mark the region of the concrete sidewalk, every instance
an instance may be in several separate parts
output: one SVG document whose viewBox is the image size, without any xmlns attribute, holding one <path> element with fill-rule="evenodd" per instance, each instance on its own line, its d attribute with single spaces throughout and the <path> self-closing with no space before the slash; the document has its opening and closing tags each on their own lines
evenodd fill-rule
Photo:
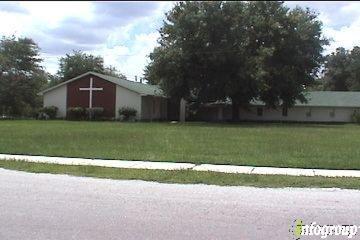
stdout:
<svg viewBox="0 0 360 240">
<path fill-rule="evenodd" d="M 92 159 L 78 158 L 58 157 L 36 156 L 22 155 L 0 154 L 0 160 L 14 160 L 31 162 L 42 163 L 49 163 L 65 165 L 82 165 L 106 167 L 120 168 L 141 169 L 175 170 L 212 171 L 210 172 L 233 173 L 252 174 L 275 175 L 306 176 L 342 177 L 360 177 L 360 170 L 338 170 L 316 169 L 287 168 L 265 167 L 240 166 L 230 165 L 224 165 L 202 164 L 199 165 L 188 163 L 159 162 L 145 161 L 110 160 Z"/>
</svg>

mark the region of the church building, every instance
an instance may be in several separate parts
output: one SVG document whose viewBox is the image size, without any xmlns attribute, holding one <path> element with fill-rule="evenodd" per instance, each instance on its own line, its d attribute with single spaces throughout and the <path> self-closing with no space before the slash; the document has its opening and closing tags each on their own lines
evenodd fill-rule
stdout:
<svg viewBox="0 0 360 240">
<path fill-rule="evenodd" d="M 163 92 L 158 86 L 140 83 L 114 77 L 93 72 L 88 72 L 79 76 L 42 91 L 44 106 L 56 106 L 58 109 L 58 118 L 65 118 L 67 113 L 67 109 L 73 107 L 80 107 L 87 108 L 100 107 L 104 109 L 104 116 L 111 119 L 119 119 L 119 113 L 118 112 L 121 107 L 130 107 L 137 110 L 136 120 L 178 120 L 183 121 L 187 120 L 206 121 L 230 121 L 232 117 L 231 102 L 221 102 L 209 103 L 202 105 L 195 115 L 189 117 L 189 111 L 186 110 L 186 103 L 183 99 L 180 103 L 176 103 L 171 99 L 166 97 Z M 360 113 L 360 92 L 311 91 L 305 93 L 307 99 L 307 103 L 296 102 L 292 108 L 287 109 L 280 106 L 276 109 L 268 108 L 263 102 L 253 100 L 246 109 L 239 108 L 239 117 L 240 121 L 279 121 L 310 122 L 349 122 L 353 121 L 353 116 Z"/>
<path fill-rule="evenodd" d="M 136 120 L 161 120 L 167 118 L 167 99 L 160 88 L 155 85 L 144 84 L 139 82 L 135 82 L 94 72 L 88 72 L 40 92 L 43 97 L 43 106 L 56 106 L 58 109 L 57 118 L 65 118 L 67 113 L 67 109 L 73 107 L 80 107 L 87 108 L 100 107 L 104 109 L 104 116 L 110 118 L 119 118 L 118 110 L 122 107 L 130 107 L 137 110 Z"/>
</svg>

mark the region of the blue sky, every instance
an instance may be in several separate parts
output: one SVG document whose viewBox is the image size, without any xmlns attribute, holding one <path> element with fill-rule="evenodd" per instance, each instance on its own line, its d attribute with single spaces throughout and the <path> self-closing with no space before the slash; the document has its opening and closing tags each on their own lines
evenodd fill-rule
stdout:
<svg viewBox="0 0 360 240">
<path fill-rule="evenodd" d="M 58 59 L 73 50 L 82 50 L 88 53 L 104 56 L 105 65 L 114 65 L 131 80 L 137 75 L 141 77 L 144 68 L 148 62 L 148 55 L 156 45 L 159 35 L 157 30 L 161 27 L 165 12 L 173 6 L 174 2 L 83 2 L 69 1 L 67 2 L 0 2 L 0 35 L 8 35 L 25 36 L 33 38 L 39 45 L 44 62 L 43 64 L 47 71 L 54 73 L 58 70 Z M 310 8 L 320 13 L 319 17 L 323 22 L 323 32 L 325 36 L 332 39 L 331 45 L 326 49 L 326 53 L 333 51 L 336 47 L 341 46 L 349 49 L 356 45 L 360 45 L 360 2 L 298 2 L 285 2 L 291 9 L 297 5 Z"/>
</svg>

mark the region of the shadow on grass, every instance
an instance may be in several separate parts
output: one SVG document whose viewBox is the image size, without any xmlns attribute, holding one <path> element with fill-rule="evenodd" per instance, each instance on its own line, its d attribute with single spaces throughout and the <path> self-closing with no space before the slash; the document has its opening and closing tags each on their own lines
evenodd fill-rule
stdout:
<svg viewBox="0 0 360 240">
<path fill-rule="evenodd" d="M 192 126 L 197 127 L 206 127 L 229 128 L 270 128 L 270 127 L 289 128 L 340 128 L 347 125 L 355 126 L 357 125 L 346 123 L 320 123 L 308 122 L 310 123 L 302 122 L 255 122 L 251 121 L 235 122 L 207 122 L 187 121 L 189 122 L 173 124 L 178 126 L 180 125 L 192 127 Z M 171 125 L 171 123 L 168 124 Z"/>
</svg>

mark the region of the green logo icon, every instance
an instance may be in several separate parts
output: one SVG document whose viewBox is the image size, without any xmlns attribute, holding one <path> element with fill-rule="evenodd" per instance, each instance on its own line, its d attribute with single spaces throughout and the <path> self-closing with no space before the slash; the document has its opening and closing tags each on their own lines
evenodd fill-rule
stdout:
<svg viewBox="0 0 360 240">
<path fill-rule="evenodd" d="M 295 222 L 295 229 L 294 233 L 295 237 L 296 237 L 300 238 L 302 230 L 303 222 L 301 219 L 296 219 Z"/>
<path fill-rule="evenodd" d="M 299 240 L 301 236 L 303 224 L 303 221 L 300 219 L 296 219 L 291 226 L 290 230 L 288 231 L 291 232 L 293 235 L 295 240 Z"/>
</svg>

